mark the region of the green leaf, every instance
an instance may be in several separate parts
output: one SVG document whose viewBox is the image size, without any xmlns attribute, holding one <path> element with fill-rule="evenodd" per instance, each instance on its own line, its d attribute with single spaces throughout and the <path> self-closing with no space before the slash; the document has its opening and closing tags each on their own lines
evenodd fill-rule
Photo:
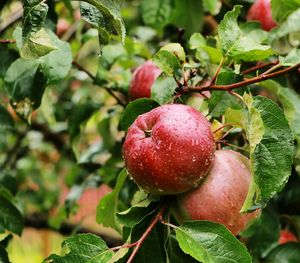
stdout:
<svg viewBox="0 0 300 263">
<path fill-rule="evenodd" d="M 5 78 L 6 88 L 10 97 L 11 102 L 13 107 L 18 114 L 18 115 L 27 120 L 29 120 L 32 111 L 40 106 L 41 101 L 43 93 L 46 87 L 46 80 L 44 76 L 37 60 L 28 60 L 21 58 L 12 63 L 7 72 Z"/>
<path fill-rule="evenodd" d="M 300 8 L 299 8 L 288 16 L 285 22 L 280 25 L 279 27 L 272 31 L 270 35 L 269 34 L 270 41 L 274 41 L 275 40 L 283 37 L 289 34 L 299 32 L 300 17 Z"/>
<path fill-rule="evenodd" d="M 266 256 L 274 247 L 278 245 L 279 234 L 280 228 L 280 224 L 279 215 L 274 211 L 274 207 L 269 206 L 263 210 L 259 218 L 253 222 L 245 232 L 242 232 L 241 236 L 247 238 L 247 247 L 251 253 L 255 258 L 262 258 Z"/>
<path fill-rule="evenodd" d="M 167 241 L 166 246 L 165 244 L 168 258 L 168 263 L 196 263 L 200 261 L 196 261 L 194 258 L 187 254 L 182 251 L 176 238 L 174 235 L 170 234 Z"/>
<path fill-rule="evenodd" d="M 126 107 L 121 117 L 120 124 L 121 129 L 125 131 L 128 129 L 138 116 L 151 110 L 159 106 L 159 103 L 152 99 L 146 98 L 140 98 L 129 103 Z"/>
<path fill-rule="evenodd" d="M 70 115 L 69 122 L 69 130 L 70 140 L 72 141 L 80 132 L 80 127 L 82 123 L 89 119 L 94 112 L 101 107 L 99 106 L 101 105 L 90 102 L 84 104 L 78 105 L 73 109 Z"/>
<path fill-rule="evenodd" d="M 295 138 L 297 142 L 297 146 L 294 157 L 295 159 L 294 165 L 298 174 L 300 170 L 300 97 L 298 93 L 291 89 L 280 85 L 280 84 L 272 80 L 268 80 L 260 83 L 259 85 L 271 92 L 276 96 L 282 107 L 284 111 L 286 117 L 293 132 Z"/>
<path fill-rule="evenodd" d="M 148 214 L 153 211 L 153 207 L 150 206 L 152 203 L 158 201 L 158 199 L 151 196 L 147 198 L 143 200 L 142 200 L 136 204 L 132 205 L 131 207 L 124 211 L 117 213 L 117 217 L 119 222 L 123 225 L 131 228 L 139 222 L 140 222 L 145 215 Z"/>
<path fill-rule="evenodd" d="M 6 45 L 2 45 L 0 49 L 0 55 L 1 59 L 0 68 L 0 79 L 5 77 L 5 74 L 11 63 L 18 58 L 19 58 L 19 55 L 17 51 L 9 49 Z"/>
<path fill-rule="evenodd" d="M 251 258 L 243 244 L 238 241 L 223 225 L 207 221 L 194 221 L 192 222 L 187 222 L 176 229 L 176 236 L 180 246 L 183 251 L 198 260 L 205 263 L 230 263 L 228 262 L 245 263 L 252 262 Z"/>
<path fill-rule="evenodd" d="M 203 16 L 204 16 L 202 0 L 184 0 L 186 1 L 178 0 L 174 0 L 175 5 L 172 11 L 172 13 L 169 21 L 178 27 L 181 28 L 185 30 L 185 35 L 188 39 L 193 33 L 197 32 L 201 32 L 203 25 Z"/>
<path fill-rule="evenodd" d="M 287 244 L 281 245 L 272 250 L 267 257 L 264 262 L 269 263 L 273 263 L 277 262 L 284 263 L 295 263 L 300 262 L 300 243 L 285 243 Z"/>
<path fill-rule="evenodd" d="M 279 63 L 283 66 L 292 66 L 296 65 L 300 63 L 300 49 L 292 49 L 286 57 L 279 56 Z"/>
<path fill-rule="evenodd" d="M 243 95 L 248 108 L 246 115 L 247 123 L 245 128 L 250 147 L 251 172 L 253 176 L 248 194 L 244 204 L 241 210 L 246 211 L 264 206 L 274 195 L 282 189 L 291 173 L 291 168 L 294 148 L 293 143 L 293 136 L 290 128 L 282 110 L 272 100 L 259 96 L 253 98 L 248 95 Z"/>
<path fill-rule="evenodd" d="M 172 0 L 153 0 L 151 1 L 143 0 L 142 5 L 142 15 L 144 23 L 155 28 L 163 28 L 167 23 L 170 17 L 173 7 L 173 5 Z"/>
<path fill-rule="evenodd" d="M 7 252 L 3 246 L 1 244 L 0 247 L 0 262 L 3 263 L 10 263 Z"/>
<path fill-rule="evenodd" d="M 0 105 L 0 131 L 12 130 L 14 127 L 14 121 L 10 114 L 6 109 L 4 106 Z"/>
<path fill-rule="evenodd" d="M 128 175 L 126 170 L 124 168 L 120 173 L 118 177 L 116 185 L 113 191 L 108 194 L 101 199 L 97 207 L 97 222 L 102 225 L 107 227 L 111 227 L 118 231 L 122 230 L 121 229 L 116 217 L 118 201 L 118 198 L 121 190 L 124 185 Z"/>
<path fill-rule="evenodd" d="M 153 57 L 153 62 L 164 72 L 168 75 L 170 76 L 176 74 L 177 71 L 181 68 L 180 61 L 174 54 L 168 51 L 164 50 L 159 50 Z"/>
<path fill-rule="evenodd" d="M 21 235 L 24 226 L 22 214 L 19 211 L 11 202 L 4 197 L 0 195 L 0 232 L 6 230 L 10 231 L 19 235 Z"/>
<path fill-rule="evenodd" d="M 61 80 L 65 78 L 69 72 L 71 68 L 73 58 L 72 57 L 71 47 L 69 43 L 61 40 L 53 32 L 48 30 L 47 32 L 52 42 L 57 48 L 46 55 L 39 58 L 38 61 L 41 65 L 42 70 L 47 80 L 47 85 L 56 83 Z"/>
<path fill-rule="evenodd" d="M 109 42 L 111 34 L 115 34 L 121 38 L 123 43 L 125 39 L 126 31 L 124 23 L 122 19 L 121 12 L 122 0 L 85 0 L 85 2 L 97 8 L 98 12 L 94 9 L 85 5 L 81 5 L 81 11 L 84 18 L 98 28 L 100 43 L 106 44 Z"/>
<path fill-rule="evenodd" d="M 220 23 L 218 30 L 222 49 L 223 55 L 239 60 L 248 61 L 253 61 L 262 60 L 267 58 L 274 54 L 274 52 L 269 45 L 263 45 L 255 41 L 254 37 L 249 37 L 242 32 L 237 23 L 237 19 L 240 13 L 242 6 L 236 5 L 233 10 L 226 13 L 223 20 Z"/>
<path fill-rule="evenodd" d="M 109 261 L 113 256 L 114 252 L 110 250 L 104 241 L 100 237 L 93 234 L 77 234 L 63 241 L 62 246 L 69 249 L 69 253 L 63 256 L 52 255 L 46 259 L 46 262 L 61 263 L 96 263 L 101 262 L 105 263 Z"/>
<path fill-rule="evenodd" d="M 217 0 L 203 0 L 203 5 L 211 14 L 215 15 L 219 12 L 220 8 L 223 5 Z"/>
<path fill-rule="evenodd" d="M 159 50 L 165 50 L 170 52 L 176 56 L 182 64 L 185 63 L 186 59 L 186 55 L 184 50 L 182 46 L 178 43 L 170 43 L 165 45 Z"/>
<path fill-rule="evenodd" d="M 284 20 L 285 21 L 288 16 L 293 12 L 300 8 L 300 1 L 298 0 L 271 0 L 271 4 L 272 16 L 274 20 L 281 24 Z"/>
<path fill-rule="evenodd" d="M 54 50 L 58 48 L 57 47 L 53 45 L 53 44 L 48 34 L 44 28 L 41 28 L 41 29 L 30 36 L 23 44 L 20 54 L 22 58 L 31 59 L 35 59 L 45 55 Z"/>
<path fill-rule="evenodd" d="M 209 100 L 208 101 L 208 105 L 209 111 L 211 116 L 216 117 L 218 117 L 224 114 L 228 108 L 237 109 L 241 109 L 242 107 L 241 102 L 235 97 L 227 92 L 221 91 L 213 91 Z M 224 71 L 219 74 L 216 83 L 219 85 L 231 84 L 237 82 L 241 81 L 241 76 L 235 74 L 234 72 L 230 71 Z M 241 89 L 237 92 L 241 93 L 240 92 L 245 89 Z"/>
<path fill-rule="evenodd" d="M 151 88 L 151 98 L 152 98 L 160 104 L 165 104 L 171 101 L 174 94 L 175 90 L 177 86 L 175 85 L 177 85 L 174 79 L 175 78 L 170 77 L 166 78 L 160 77 L 156 79 L 152 87 Z"/>
<path fill-rule="evenodd" d="M 189 41 L 189 45 L 190 49 L 196 49 L 200 47 L 202 47 L 206 45 L 206 39 L 199 33 L 194 33 L 191 37 Z"/>
<path fill-rule="evenodd" d="M 32 34 L 33 34 L 39 31 L 42 27 L 45 21 L 48 11 L 48 6 L 44 1 L 36 0 L 25 0 L 23 6 L 24 10 L 23 19 L 23 23 L 22 38 L 24 43 Z"/>
</svg>

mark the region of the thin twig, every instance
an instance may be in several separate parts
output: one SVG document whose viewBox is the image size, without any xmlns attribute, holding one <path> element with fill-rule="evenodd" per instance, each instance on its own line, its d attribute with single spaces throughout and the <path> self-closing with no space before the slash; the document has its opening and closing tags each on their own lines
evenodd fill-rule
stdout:
<svg viewBox="0 0 300 263">
<path fill-rule="evenodd" d="M 0 44 L 11 44 L 16 43 L 16 40 L 8 39 L 0 39 Z"/>
<path fill-rule="evenodd" d="M 221 60 L 222 61 L 220 61 L 216 71 L 211 81 L 211 85 L 215 84 L 215 82 L 218 76 L 222 66 L 223 66 L 225 60 L 223 56 Z"/>
<path fill-rule="evenodd" d="M 80 65 L 77 61 L 73 61 L 72 64 L 80 70 L 84 72 L 94 81 L 95 81 L 95 78 L 92 73 L 91 73 L 86 69 Z M 115 98 L 118 103 L 119 104 L 124 107 L 126 106 L 124 102 L 110 89 L 106 87 L 103 87 L 111 96 Z"/>
<path fill-rule="evenodd" d="M 272 62 L 261 64 L 259 64 L 255 66 L 245 70 L 240 73 L 244 75 L 250 73 L 254 71 L 256 71 L 260 69 L 262 69 L 266 67 L 278 64 L 278 60 Z"/>
<path fill-rule="evenodd" d="M 216 142 L 222 144 L 238 149 L 246 152 L 250 152 L 249 151 L 242 147 L 232 144 L 231 144 L 224 140 L 219 140 Z"/>
<path fill-rule="evenodd" d="M 134 258 L 138 252 L 141 246 L 147 237 L 153 229 L 155 226 L 161 219 L 167 208 L 166 204 L 165 206 L 163 206 L 153 220 L 144 233 L 136 243 L 134 249 L 127 262 L 128 263 L 132 263 Z"/>
</svg>

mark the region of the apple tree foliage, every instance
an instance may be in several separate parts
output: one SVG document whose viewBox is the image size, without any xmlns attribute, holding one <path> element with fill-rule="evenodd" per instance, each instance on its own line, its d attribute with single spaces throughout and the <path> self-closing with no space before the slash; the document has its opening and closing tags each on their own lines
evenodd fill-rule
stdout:
<svg viewBox="0 0 300 263">
<path fill-rule="evenodd" d="M 105 184 L 114 189 L 99 201 L 95 221 L 100 225 L 114 229 L 120 237 L 115 240 L 88 232 L 71 235 L 62 243 L 63 251 L 60 255 L 52 254 L 44 261 L 53 263 L 132 262 L 134 253 L 134 262 L 169 262 L 173 263 L 194 262 L 212 263 L 227 262 L 300 262 L 299 243 L 278 245 L 279 230 L 289 228 L 300 238 L 300 4 L 299 0 L 271 0 L 272 16 L 278 25 L 269 32 L 262 30 L 258 22 L 245 20 L 246 15 L 253 1 L 185 0 L 98 0 L 70 1 L 12 0 L 0 2 L 0 132 L 0 262 L 7 263 L 9 258 L 6 248 L 14 234 L 21 235 L 24 227 L 37 225 L 42 221 L 44 226 L 61 232 L 70 216 L 78 210 L 77 202 L 85 189 Z M 222 225 L 207 221 L 190 221 L 179 225 L 172 214 L 174 197 L 151 196 L 139 189 L 126 171 L 122 157 L 122 145 L 126 131 L 137 116 L 161 105 L 173 102 L 191 105 L 206 115 L 215 130 L 222 127 L 221 131 L 215 134 L 218 146 L 240 151 L 250 158 L 252 178 L 251 185 L 241 212 L 248 212 L 258 208 L 262 209 L 261 216 L 236 238 Z M 150 58 L 163 72 L 153 85 L 151 97 L 129 101 L 128 89 L 134 68 Z M 67 185 L 70 189 L 64 204 L 59 204 L 62 186 Z M 59 33 L 62 21 L 68 24 L 63 33 Z M 15 11 L 24 11 L 18 17 Z"/>
</svg>

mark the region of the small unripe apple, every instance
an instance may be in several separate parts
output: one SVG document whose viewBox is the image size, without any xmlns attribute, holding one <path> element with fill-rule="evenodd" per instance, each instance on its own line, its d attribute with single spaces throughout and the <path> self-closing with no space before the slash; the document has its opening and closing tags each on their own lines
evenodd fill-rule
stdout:
<svg viewBox="0 0 300 263">
<path fill-rule="evenodd" d="M 129 89 L 129 93 L 130 97 L 132 100 L 140 98 L 145 98 L 143 97 L 150 98 L 151 96 L 151 89 L 153 84 L 157 77 L 161 74 L 161 70 L 151 61 L 146 61 L 145 63 L 141 65 L 134 71 L 130 85 Z"/>
<path fill-rule="evenodd" d="M 215 152 L 215 159 L 212 167 L 210 171 L 198 188 L 178 196 L 178 207 L 179 211 L 176 215 L 179 221 L 194 220 L 206 220 L 211 221 L 225 225 L 235 236 L 241 231 L 244 230 L 250 220 L 254 219 L 258 215 L 259 211 L 251 213 L 240 214 L 240 210 L 245 200 L 249 187 L 251 179 L 250 166 L 250 162 L 248 158 L 237 152 L 229 150 L 219 150 Z"/>
<path fill-rule="evenodd" d="M 126 166 L 130 174 L 137 184 L 147 192 L 158 195 L 175 194 L 182 193 L 198 186 L 200 182 L 208 172 L 212 164 L 214 157 L 215 144 L 213 134 L 210 128 L 210 124 L 200 112 L 189 106 L 177 104 L 159 106 L 158 107 L 138 117 L 128 130 L 123 147 L 123 153 Z"/>
<path fill-rule="evenodd" d="M 261 22 L 261 25 L 263 29 L 268 31 L 277 26 L 277 23 L 273 20 L 271 10 L 270 0 L 257 0 L 250 8 L 247 15 L 247 20 L 255 20 Z"/>
<path fill-rule="evenodd" d="M 296 236 L 291 232 L 287 230 L 280 230 L 279 238 L 278 243 L 280 244 L 284 244 L 290 242 L 298 242 L 298 240 Z"/>
</svg>

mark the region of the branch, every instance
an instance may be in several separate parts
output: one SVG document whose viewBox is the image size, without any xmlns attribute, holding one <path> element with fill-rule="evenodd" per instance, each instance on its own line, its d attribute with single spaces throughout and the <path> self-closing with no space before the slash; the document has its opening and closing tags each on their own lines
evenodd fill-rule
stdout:
<svg viewBox="0 0 300 263">
<path fill-rule="evenodd" d="M 16 40 L 8 39 L 0 39 L 0 44 L 11 44 L 16 43 Z"/>
<path fill-rule="evenodd" d="M 184 92 L 194 91 L 201 92 L 207 90 L 217 90 L 230 91 L 234 89 L 238 88 L 251 84 L 261 82 L 265 80 L 273 78 L 282 75 L 299 68 L 300 67 L 300 63 L 295 65 L 269 74 L 262 74 L 256 77 L 239 82 L 231 84 L 223 85 L 213 85 L 199 86 L 191 87 L 193 86 L 187 87 L 185 88 Z"/>
<path fill-rule="evenodd" d="M 255 66 L 245 70 L 241 72 L 244 75 L 250 73 L 254 71 L 256 71 L 260 69 L 262 69 L 266 67 L 278 64 L 280 62 L 277 60 L 272 62 L 262 64 L 258 64 Z"/>
<path fill-rule="evenodd" d="M 31 214 L 33 215 L 26 216 L 24 220 L 26 222 L 24 222 L 26 227 L 32 227 L 36 229 L 47 229 L 58 232 L 59 233 L 63 235 L 71 235 L 75 233 L 91 233 L 96 235 L 100 237 L 106 242 L 109 247 L 116 246 L 121 244 L 122 240 L 118 238 L 115 238 L 106 234 L 104 234 L 100 232 L 94 231 L 90 229 L 73 224 L 67 223 L 63 223 L 60 227 L 59 229 L 54 228 L 53 226 L 49 225 L 47 218 L 40 215 L 35 214 Z"/>
<path fill-rule="evenodd" d="M 95 81 L 95 77 L 86 69 L 79 64 L 78 63 L 77 61 L 73 61 L 72 64 L 80 70 L 84 72 L 94 81 Z M 115 98 L 118 103 L 119 104 L 124 107 L 126 106 L 122 100 L 110 89 L 105 87 L 103 87 L 111 96 Z"/>
<path fill-rule="evenodd" d="M 157 223 L 161 220 L 163 215 L 165 212 L 167 208 L 167 206 L 165 205 L 163 206 L 162 206 L 158 213 L 152 221 L 148 227 L 138 241 L 135 242 L 130 244 L 124 244 L 124 245 L 112 248 L 112 250 L 116 250 L 127 247 L 127 248 L 134 247 L 134 249 L 127 262 L 128 263 L 132 263 L 141 246 L 147 237 L 153 229 Z"/>
</svg>

